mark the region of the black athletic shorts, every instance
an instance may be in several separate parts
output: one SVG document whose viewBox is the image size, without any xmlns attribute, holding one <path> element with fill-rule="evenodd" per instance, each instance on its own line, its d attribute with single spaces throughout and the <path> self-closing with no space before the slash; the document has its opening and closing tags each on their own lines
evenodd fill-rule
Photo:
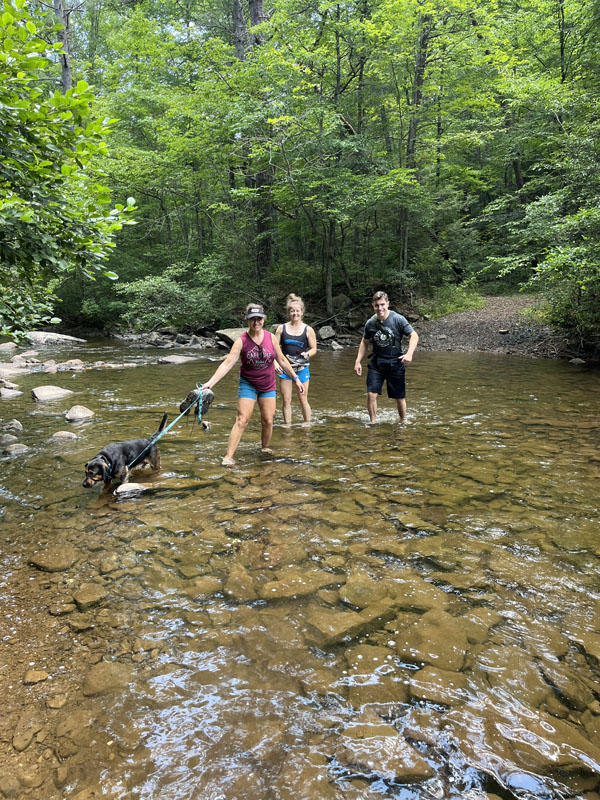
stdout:
<svg viewBox="0 0 600 800">
<path fill-rule="evenodd" d="M 384 381 L 387 381 L 387 393 L 389 398 L 394 399 L 400 399 L 405 398 L 405 367 L 401 360 L 396 358 L 392 360 L 373 357 L 369 362 L 368 366 L 367 381 L 367 392 L 381 395 Z"/>
</svg>

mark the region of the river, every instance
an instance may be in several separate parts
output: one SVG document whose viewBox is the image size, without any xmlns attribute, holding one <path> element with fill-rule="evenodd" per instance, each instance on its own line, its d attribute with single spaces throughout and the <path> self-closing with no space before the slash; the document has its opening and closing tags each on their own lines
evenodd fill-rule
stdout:
<svg viewBox="0 0 600 800">
<path fill-rule="evenodd" d="M 220 466 L 235 408 L 236 370 L 217 385 L 207 433 L 188 417 L 161 440 L 162 473 L 136 472 L 132 479 L 148 483 L 148 492 L 129 499 L 81 486 L 84 463 L 106 443 L 153 433 L 165 409 L 173 417 L 187 392 L 210 375 L 221 352 L 201 351 L 196 362 L 176 366 L 156 365 L 156 353 L 98 341 L 69 352 L 47 349 L 52 358 L 138 362 L 135 368 L 18 377 L 23 396 L 0 402 L 1 425 L 16 417 L 25 428 L 17 437 L 31 448 L 24 455 L 0 459 L 1 595 L 3 608 L 0 681 L 6 707 L 0 725 L 0 794 L 46 800 L 101 797 L 173 800 L 354 800 L 387 797 L 401 800 L 600 799 L 600 589 L 599 488 L 600 373 L 557 362 L 481 354 L 419 352 L 407 372 L 408 421 L 399 427 L 393 403 L 382 398 L 378 425 L 367 426 L 363 380 L 353 374 L 354 351 L 320 352 L 313 361 L 310 394 L 314 424 L 303 428 L 296 402 L 292 427 L 284 428 L 278 411 L 270 457 L 260 455 L 257 414 L 242 440 L 234 469 Z M 69 400 L 34 404 L 29 389 L 47 383 L 74 390 Z M 60 545 L 74 556 L 52 573 L 31 564 Z M 61 415 L 76 402 L 95 411 L 93 420 L 70 426 Z M 51 435 L 68 428 L 79 438 L 57 443 Z"/>
</svg>

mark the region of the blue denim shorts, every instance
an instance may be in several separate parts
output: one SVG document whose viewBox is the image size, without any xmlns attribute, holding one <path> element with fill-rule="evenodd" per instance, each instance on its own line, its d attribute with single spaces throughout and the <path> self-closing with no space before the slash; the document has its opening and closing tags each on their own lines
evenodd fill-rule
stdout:
<svg viewBox="0 0 600 800">
<path fill-rule="evenodd" d="M 300 379 L 301 383 L 305 383 L 309 381 L 310 377 L 309 365 L 307 365 L 296 373 Z M 294 380 L 286 374 L 285 372 L 278 376 L 283 380 Z"/>
<path fill-rule="evenodd" d="M 275 390 L 264 392 L 260 392 L 246 379 L 240 376 L 239 381 L 238 398 L 243 398 L 256 400 L 258 398 L 265 398 L 276 397 L 276 392 Z"/>
</svg>

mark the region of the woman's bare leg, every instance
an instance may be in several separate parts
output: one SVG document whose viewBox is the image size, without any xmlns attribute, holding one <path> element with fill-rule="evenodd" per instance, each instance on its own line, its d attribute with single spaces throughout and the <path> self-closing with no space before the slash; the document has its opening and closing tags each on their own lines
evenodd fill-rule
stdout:
<svg viewBox="0 0 600 800">
<path fill-rule="evenodd" d="M 227 452 L 222 463 L 234 463 L 233 457 L 250 419 L 256 400 L 249 398 L 238 398 L 237 417 L 230 433 Z"/>
<path fill-rule="evenodd" d="M 291 406 L 292 390 L 292 385 L 293 381 L 284 379 L 280 379 L 280 389 L 282 400 L 282 409 L 284 424 L 289 425 L 291 424 L 292 416 Z"/>
<path fill-rule="evenodd" d="M 301 407 L 303 418 L 305 423 L 310 423 L 311 419 L 311 408 L 308 402 L 308 393 L 309 385 L 310 381 L 308 380 L 302 384 L 305 393 L 301 394 L 297 385 L 296 386 L 296 390 Z"/>
<path fill-rule="evenodd" d="M 263 451 L 268 451 L 271 440 L 273 429 L 273 423 L 276 407 L 276 397 L 258 397 L 258 403 L 261 415 L 261 447 Z"/>
</svg>

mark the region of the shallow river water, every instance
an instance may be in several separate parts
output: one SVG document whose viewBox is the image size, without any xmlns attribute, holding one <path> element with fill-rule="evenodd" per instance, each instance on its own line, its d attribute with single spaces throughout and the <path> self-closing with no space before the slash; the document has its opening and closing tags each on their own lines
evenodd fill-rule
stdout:
<svg viewBox="0 0 600 800">
<path fill-rule="evenodd" d="M 173 417 L 188 391 L 211 374 L 221 352 L 201 351 L 196 362 L 173 366 L 155 364 L 157 353 L 99 342 L 73 352 L 47 350 L 50 358 L 140 362 L 136 368 L 18 377 L 23 397 L 0 401 L 0 426 L 15 417 L 25 426 L 19 437 L 31 450 L 18 457 L 0 459 L 0 594 L 3 605 L 0 678 L 6 711 L 0 724 L 0 795 L 38 798 L 99 797 L 174 800 L 351 800 L 386 797 L 416 800 L 573 797 L 600 800 L 600 584 L 599 489 L 600 374 L 563 363 L 477 354 L 420 352 L 407 373 L 409 417 L 402 427 L 389 400 L 381 400 L 379 425 L 366 427 L 364 384 L 352 371 L 354 351 L 318 353 L 311 368 L 312 426 L 303 428 L 296 403 L 292 428 L 284 428 L 278 411 L 271 456 L 260 455 L 258 418 L 253 420 L 241 443 L 234 469 L 220 466 L 235 409 L 235 370 L 216 386 L 209 433 L 187 417 L 161 440 L 162 474 L 138 470 L 131 479 L 149 484 L 149 491 L 130 500 L 81 486 L 84 462 L 109 442 L 153 433 L 165 409 Z M 75 549 L 71 564 L 49 573 L 29 563 L 59 545 Z M 29 389 L 48 383 L 76 391 L 68 400 L 35 404 Z M 76 402 L 95 410 L 93 421 L 70 426 L 61 415 Z M 49 438 L 61 428 L 75 431 L 77 440 L 57 442 Z M 43 671 L 47 678 L 25 683 L 27 670 Z"/>
</svg>

